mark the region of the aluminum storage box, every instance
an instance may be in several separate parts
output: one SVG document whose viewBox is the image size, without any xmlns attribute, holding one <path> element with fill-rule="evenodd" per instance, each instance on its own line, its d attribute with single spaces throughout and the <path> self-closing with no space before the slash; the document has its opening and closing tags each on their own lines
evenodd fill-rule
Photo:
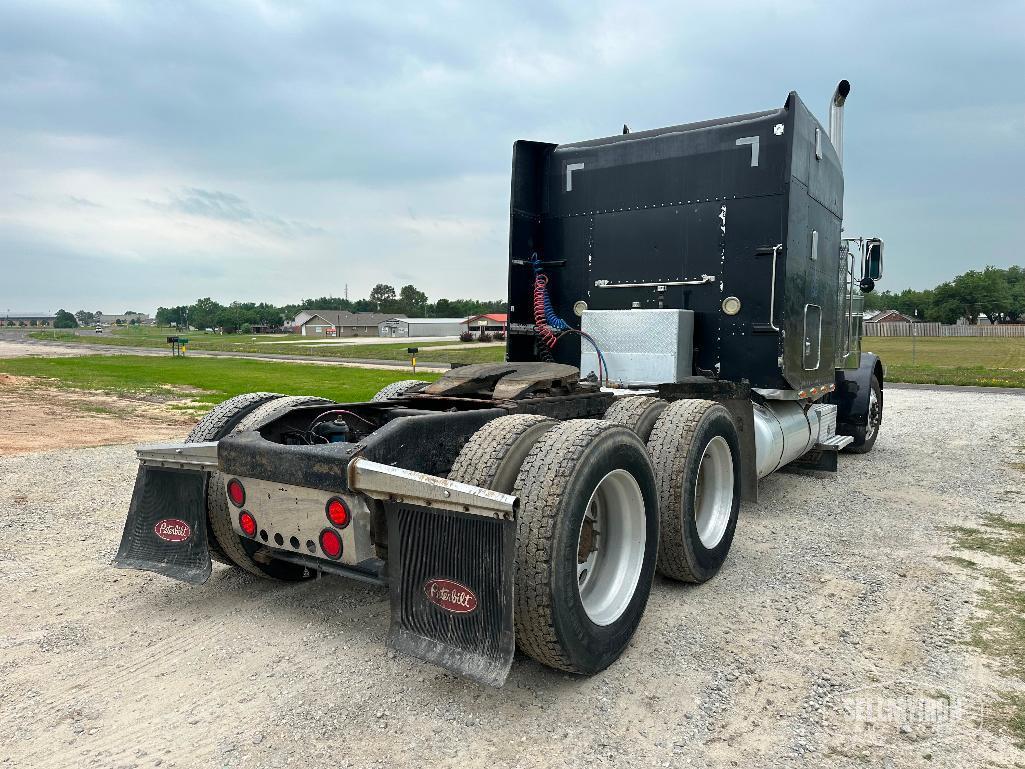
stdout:
<svg viewBox="0 0 1025 769">
<path fill-rule="evenodd" d="M 679 382 L 682 378 L 692 375 L 694 312 L 689 310 L 669 309 L 631 309 L 627 310 L 585 310 L 581 319 L 581 330 L 593 338 L 601 351 L 608 368 L 605 376 L 612 385 L 632 386 Z M 584 341 L 581 347 L 580 371 L 584 377 L 593 371 L 597 376 L 599 360 L 593 346 Z"/>
</svg>

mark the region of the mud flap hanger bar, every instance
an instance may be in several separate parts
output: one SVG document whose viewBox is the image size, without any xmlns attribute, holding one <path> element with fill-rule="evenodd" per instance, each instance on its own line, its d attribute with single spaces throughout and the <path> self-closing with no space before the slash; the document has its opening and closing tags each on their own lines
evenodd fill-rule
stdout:
<svg viewBox="0 0 1025 769">
<path fill-rule="evenodd" d="M 152 444 L 141 446 L 136 450 L 137 457 L 141 465 L 188 470 L 216 470 L 218 466 L 217 449 L 217 441 L 196 443 L 168 443 Z"/>
<path fill-rule="evenodd" d="M 449 511 L 476 515 L 503 520 L 513 520 L 519 507 L 519 499 L 514 496 L 418 472 L 383 464 L 357 457 L 348 464 L 347 479 L 349 488 L 382 501 L 405 503 Z"/>
</svg>

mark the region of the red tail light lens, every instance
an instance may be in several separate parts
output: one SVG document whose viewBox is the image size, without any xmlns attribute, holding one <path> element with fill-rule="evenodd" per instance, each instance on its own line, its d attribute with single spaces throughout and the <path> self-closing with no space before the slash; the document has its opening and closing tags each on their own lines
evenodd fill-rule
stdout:
<svg viewBox="0 0 1025 769">
<path fill-rule="evenodd" d="M 349 523 L 351 518 L 349 509 L 342 499 L 336 497 L 329 500 L 326 506 L 326 511 L 327 517 L 333 526 L 340 528 L 345 528 Z"/>
<path fill-rule="evenodd" d="M 239 516 L 239 521 L 240 527 L 245 534 L 250 537 L 255 537 L 257 530 L 257 524 L 252 514 L 247 511 L 242 511 Z"/>
<path fill-rule="evenodd" d="M 243 486 L 238 479 L 231 479 L 227 484 L 227 493 L 229 501 L 236 507 L 241 508 L 245 502 L 245 491 Z"/>
<path fill-rule="evenodd" d="M 326 556 L 332 559 L 336 560 L 340 558 L 342 553 L 342 541 L 340 535 L 332 529 L 324 529 L 320 534 L 319 538 L 321 549 Z"/>
</svg>

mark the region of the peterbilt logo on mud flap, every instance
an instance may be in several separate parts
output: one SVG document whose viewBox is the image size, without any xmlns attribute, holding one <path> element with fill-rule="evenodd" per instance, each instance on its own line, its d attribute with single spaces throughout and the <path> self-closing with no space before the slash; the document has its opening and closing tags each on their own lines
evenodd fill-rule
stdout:
<svg viewBox="0 0 1025 769">
<path fill-rule="evenodd" d="M 442 578 L 431 578 L 424 583 L 424 591 L 428 600 L 440 608 L 450 613 L 457 614 L 467 614 L 473 612 L 477 606 L 477 598 L 471 589 L 456 581 Z"/>
<path fill-rule="evenodd" d="M 169 542 L 182 542 L 188 540 L 191 536 L 191 528 L 187 522 L 179 519 L 170 518 L 158 521 L 154 526 L 154 532 L 157 537 Z"/>
</svg>

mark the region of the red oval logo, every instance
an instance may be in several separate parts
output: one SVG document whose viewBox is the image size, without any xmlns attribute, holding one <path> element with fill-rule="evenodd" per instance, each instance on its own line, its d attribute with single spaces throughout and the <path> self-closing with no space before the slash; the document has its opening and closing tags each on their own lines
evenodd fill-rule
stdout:
<svg viewBox="0 0 1025 769">
<path fill-rule="evenodd" d="M 471 589 L 456 581 L 442 578 L 431 578 L 424 583 L 424 592 L 429 601 L 445 611 L 456 614 L 465 614 L 473 612 L 477 606 L 477 598 Z"/>
<path fill-rule="evenodd" d="M 188 523 L 182 520 L 173 518 L 159 520 L 154 527 L 154 533 L 160 538 L 169 542 L 182 542 L 188 540 L 191 536 L 191 528 Z"/>
</svg>

